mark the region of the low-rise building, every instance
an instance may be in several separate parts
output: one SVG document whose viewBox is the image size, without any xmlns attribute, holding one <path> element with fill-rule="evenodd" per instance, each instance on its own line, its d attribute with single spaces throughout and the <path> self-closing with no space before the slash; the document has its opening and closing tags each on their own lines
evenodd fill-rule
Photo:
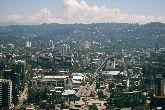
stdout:
<svg viewBox="0 0 165 110">
<path fill-rule="evenodd" d="M 81 73 L 72 73 L 71 76 L 72 87 L 74 90 L 78 90 L 81 85 L 85 80 L 85 75 Z"/>
<path fill-rule="evenodd" d="M 42 89 L 44 88 L 51 89 L 49 90 L 53 89 L 57 92 L 61 92 L 66 88 L 64 87 L 69 86 L 68 80 L 69 78 L 69 76 L 47 76 L 39 75 L 41 76 L 37 76 L 33 77 L 33 86 L 36 86 Z"/>
</svg>

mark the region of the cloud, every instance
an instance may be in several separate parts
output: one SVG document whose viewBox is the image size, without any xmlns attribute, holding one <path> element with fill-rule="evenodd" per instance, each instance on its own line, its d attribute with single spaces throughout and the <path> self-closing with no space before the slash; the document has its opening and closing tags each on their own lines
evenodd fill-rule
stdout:
<svg viewBox="0 0 165 110">
<path fill-rule="evenodd" d="M 27 16 L 26 19 L 27 22 L 32 23 L 62 23 L 62 20 L 53 16 L 52 15 L 50 11 L 50 9 L 46 8 L 41 9 L 38 13 L 37 13 L 31 16 Z"/>
<path fill-rule="evenodd" d="M 60 15 L 64 15 L 63 17 L 59 18 L 53 15 L 50 9 L 46 8 L 41 9 L 37 12 L 32 15 L 27 16 L 17 15 L 13 15 L 7 16 L 3 19 L 4 18 L 0 18 L 1 21 L 15 21 L 19 23 L 35 24 L 48 23 L 89 23 L 106 22 L 110 22 L 129 23 L 139 23 L 144 24 L 150 22 L 161 22 L 165 23 L 165 17 L 161 16 L 156 17 L 151 15 L 136 14 L 129 14 L 125 12 L 124 12 L 118 8 L 107 8 L 106 6 L 102 5 L 103 6 L 95 5 L 90 5 L 84 0 L 62 0 L 62 5 L 63 13 L 59 13 Z"/>
<path fill-rule="evenodd" d="M 14 20 L 18 20 L 22 17 L 19 15 L 9 15 L 5 17 L 8 19 Z"/>
<path fill-rule="evenodd" d="M 50 9 L 46 8 L 42 8 L 44 9 L 40 9 L 39 12 L 36 13 L 32 15 L 28 16 L 14 15 L 12 15 L 6 16 L 6 20 L 11 21 L 15 21 L 19 23 L 25 23 L 34 24 L 49 23 L 62 23 L 62 20 L 53 16 L 52 15 Z"/>
<path fill-rule="evenodd" d="M 122 22 L 139 23 L 146 23 L 150 22 L 154 20 L 154 17 L 150 15 L 144 16 L 146 15 L 132 14 L 128 14 L 123 12 L 119 9 L 117 8 L 111 9 L 104 6 L 100 6 L 94 5 L 92 6 L 88 5 L 86 1 L 84 0 L 63 0 L 65 16 L 65 18 L 69 23 L 70 21 L 75 22 L 89 23 L 92 22 Z"/>
</svg>

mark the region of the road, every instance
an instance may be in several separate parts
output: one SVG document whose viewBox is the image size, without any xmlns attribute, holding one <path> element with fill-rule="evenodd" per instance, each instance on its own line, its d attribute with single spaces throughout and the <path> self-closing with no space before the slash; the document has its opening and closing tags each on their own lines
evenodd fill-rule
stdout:
<svg viewBox="0 0 165 110">
<path fill-rule="evenodd" d="M 80 86 L 79 90 L 76 94 L 76 96 L 81 97 L 90 97 L 91 96 L 91 92 L 92 93 L 96 94 L 96 77 L 98 74 L 97 75 L 98 72 L 102 67 L 108 59 L 107 57 L 105 60 L 106 61 L 103 61 L 101 65 L 97 68 L 95 73 L 94 74 L 93 80 L 94 78 L 94 80 L 91 85 L 87 83 L 85 86 Z"/>
<path fill-rule="evenodd" d="M 18 96 L 19 103 L 19 107 L 21 107 L 21 105 L 22 105 L 24 100 L 27 98 L 28 92 L 28 85 L 26 84 L 24 88 L 24 91 L 20 93 L 19 98 Z"/>
</svg>

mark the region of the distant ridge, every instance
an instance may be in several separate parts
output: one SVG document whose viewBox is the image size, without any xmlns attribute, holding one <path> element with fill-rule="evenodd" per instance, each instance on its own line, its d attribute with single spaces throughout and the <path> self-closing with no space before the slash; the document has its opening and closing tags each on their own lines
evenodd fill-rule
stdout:
<svg viewBox="0 0 165 110">
<path fill-rule="evenodd" d="M 4 26 L 15 25 L 19 25 L 19 23 L 12 21 L 8 21 L 10 22 L 0 22 L 0 26 Z"/>
<path fill-rule="evenodd" d="M 14 21 L 10 21 L 8 22 L 0 22 L 0 26 L 4 26 L 17 25 L 83 25 L 98 24 L 133 24 L 136 25 L 134 24 L 139 25 L 141 24 L 137 23 L 124 23 L 110 22 L 103 22 L 101 23 L 102 22 L 94 23 L 85 24 L 81 23 L 68 23 L 70 24 L 66 23 L 67 24 L 63 23 L 65 24 L 61 23 L 63 24 L 57 23 L 48 23 L 34 24 L 23 23 L 19 23 Z M 143 25 L 156 25 L 154 24 L 161 25 L 165 25 L 165 23 L 159 22 L 148 22 L 150 23 L 142 24 Z"/>
</svg>

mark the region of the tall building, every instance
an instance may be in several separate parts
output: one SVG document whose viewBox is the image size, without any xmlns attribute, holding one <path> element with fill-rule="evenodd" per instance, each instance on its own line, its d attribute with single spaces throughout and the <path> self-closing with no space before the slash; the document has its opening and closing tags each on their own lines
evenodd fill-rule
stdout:
<svg viewBox="0 0 165 110">
<path fill-rule="evenodd" d="M 154 96 L 151 101 L 151 104 L 153 108 L 157 107 L 161 107 L 165 108 L 165 80 L 162 76 L 162 74 L 156 74 L 156 77 L 154 83 L 154 87 L 153 85 L 154 89 Z"/>
<path fill-rule="evenodd" d="M 15 104 L 18 102 L 18 96 L 17 96 L 19 92 L 19 91 L 21 88 L 20 77 L 21 77 L 19 73 L 15 73 L 13 69 L 12 71 L 13 68 L 9 69 L 10 68 L 5 68 L 2 73 L 2 76 L 1 77 L 5 79 L 10 80 L 15 83 L 12 83 L 12 103 Z"/>
<path fill-rule="evenodd" d="M 162 76 L 161 74 L 156 74 L 156 76 L 154 84 L 154 94 L 157 96 L 165 96 L 165 80 Z"/>
<path fill-rule="evenodd" d="M 12 107 L 12 81 L 10 80 L 4 79 L 0 79 L 0 109 L 3 110 L 10 110 Z"/>
<path fill-rule="evenodd" d="M 50 48 L 53 49 L 54 49 L 54 44 L 53 40 L 50 40 L 49 43 Z"/>
<path fill-rule="evenodd" d="M 84 49 L 86 49 L 90 48 L 91 45 L 90 44 L 88 41 L 85 41 L 84 45 Z"/>
<path fill-rule="evenodd" d="M 70 54 L 70 46 L 67 44 L 63 44 L 61 47 L 61 56 L 69 56 Z"/>
<path fill-rule="evenodd" d="M 30 41 L 26 41 L 25 43 L 25 47 L 29 48 L 30 46 L 31 48 L 31 42 Z"/>
<path fill-rule="evenodd" d="M 3 69 L 6 64 L 6 55 L 2 53 L 0 53 L 0 70 Z"/>
<path fill-rule="evenodd" d="M 110 57 L 106 62 L 105 69 L 108 70 L 115 69 L 115 58 L 114 57 Z"/>
<path fill-rule="evenodd" d="M 15 60 L 14 64 L 12 65 L 13 67 L 13 71 L 14 73 L 18 73 L 20 76 L 20 80 L 23 80 L 25 78 L 26 74 L 25 70 L 26 72 L 25 66 L 26 68 L 26 61 L 22 60 Z"/>
</svg>

